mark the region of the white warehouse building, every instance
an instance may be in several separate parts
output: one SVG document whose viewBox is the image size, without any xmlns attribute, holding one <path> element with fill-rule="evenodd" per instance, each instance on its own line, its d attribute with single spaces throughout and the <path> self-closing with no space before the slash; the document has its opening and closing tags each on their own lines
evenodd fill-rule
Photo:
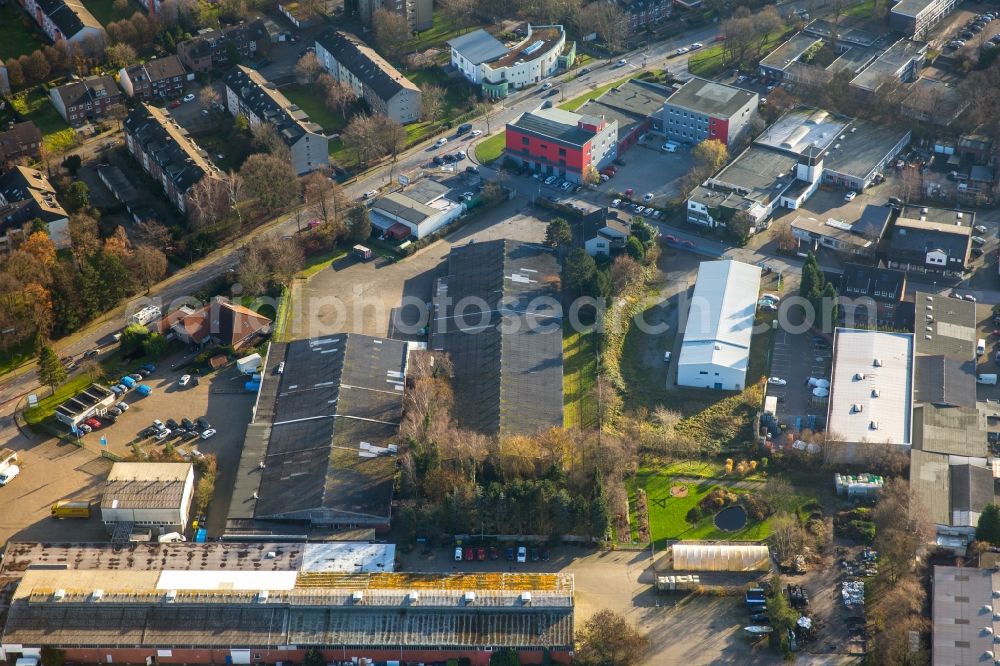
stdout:
<svg viewBox="0 0 1000 666">
<path fill-rule="evenodd" d="M 118 462 L 113 464 L 106 480 L 100 505 L 102 521 L 111 535 L 122 530 L 130 534 L 135 527 L 156 529 L 162 533 L 183 532 L 186 528 L 194 490 L 194 466 L 190 463 L 132 463 Z"/>
<path fill-rule="evenodd" d="M 677 366 L 677 383 L 681 386 L 730 390 L 742 390 L 745 386 L 758 292 L 760 287 L 761 271 L 759 267 L 731 260 L 701 262 L 692 298 Z"/>
</svg>

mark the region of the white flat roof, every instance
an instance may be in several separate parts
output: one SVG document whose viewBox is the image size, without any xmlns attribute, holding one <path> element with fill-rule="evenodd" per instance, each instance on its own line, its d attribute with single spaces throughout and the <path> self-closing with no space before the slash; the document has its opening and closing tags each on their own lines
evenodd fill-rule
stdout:
<svg viewBox="0 0 1000 666">
<path fill-rule="evenodd" d="M 155 587 L 161 590 L 289 590 L 294 588 L 297 575 L 296 571 L 229 571 L 167 570 L 161 572 Z"/>
<path fill-rule="evenodd" d="M 300 570 L 304 572 L 334 572 L 349 573 L 390 572 L 394 571 L 395 545 L 359 542 L 332 542 L 328 543 L 306 543 L 303 555 L 303 562 Z"/>
<path fill-rule="evenodd" d="M 701 262 L 688 315 L 678 364 L 703 364 L 708 363 L 745 370 L 747 365 L 759 289 L 761 271 L 759 267 L 731 260 Z"/>
<path fill-rule="evenodd" d="M 906 333 L 892 333 L 842 328 L 835 330 L 833 354 L 833 365 L 827 426 L 828 435 L 835 441 L 850 442 L 882 442 L 906 446 L 911 444 L 913 352 L 913 335 Z"/>
</svg>

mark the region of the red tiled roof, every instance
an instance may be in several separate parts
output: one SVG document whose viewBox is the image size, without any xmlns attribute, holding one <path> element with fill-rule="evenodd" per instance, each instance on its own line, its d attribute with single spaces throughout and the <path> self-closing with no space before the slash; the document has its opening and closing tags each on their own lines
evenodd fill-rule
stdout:
<svg viewBox="0 0 1000 666">
<path fill-rule="evenodd" d="M 270 325 L 271 320 L 247 308 L 218 298 L 198 310 L 182 318 L 179 323 L 190 340 L 200 344 L 211 335 L 224 344 L 236 347 L 248 338 Z"/>
</svg>

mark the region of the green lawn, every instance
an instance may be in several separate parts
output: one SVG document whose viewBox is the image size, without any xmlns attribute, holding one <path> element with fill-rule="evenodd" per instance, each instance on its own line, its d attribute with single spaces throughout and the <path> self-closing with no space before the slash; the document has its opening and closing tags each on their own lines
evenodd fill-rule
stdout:
<svg viewBox="0 0 1000 666">
<path fill-rule="evenodd" d="M 713 44 L 702 49 L 691 55 L 688 61 L 688 70 L 693 75 L 701 77 L 713 77 L 723 69 L 733 64 L 724 61 L 723 44 Z M 770 35 L 764 47 L 763 52 L 768 53 L 785 40 L 786 36 L 785 30 L 783 29 Z"/>
<path fill-rule="evenodd" d="M 36 406 L 25 411 L 24 416 L 26 421 L 32 425 L 37 425 L 53 414 L 57 406 L 100 378 L 100 374 L 80 374 L 71 378 L 64 384 L 56 389 L 52 395 L 39 401 Z"/>
<path fill-rule="evenodd" d="M 18 57 L 25 54 L 29 54 L 43 45 L 38 31 L 34 24 L 20 8 L 16 2 L 9 2 L 0 7 L 0 58 L 5 60 Z"/>
<path fill-rule="evenodd" d="M 845 8 L 842 12 L 842 18 L 848 18 L 866 19 L 872 17 L 874 13 L 875 4 L 874 0 L 865 0 L 862 2 Z"/>
<path fill-rule="evenodd" d="M 346 117 L 329 110 L 315 92 L 311 86 L 296 84 L 281 87 L 281 92 L 292 102 L 297 105 L 308 114 L 311 120 L 319 124 L 328 132 L 339 131 L 346 125 Z"/>
<path fill-rule="evenodd" d="M 475 153 L 477 160 L 482 164 L 488 163 L 500 157 L 505 147 L 505 133 L 502 132 L 480 141 L 476 146 Z"/>
<path fill-rule="evenodd" d="M 34 356 L 34 343 L 32 339 L 27 339 L 16 345 L 6 351 L 0 351 L 0 375 L 6 374 L 23 364 L 30 361 Z"/>
<path fill-rule="evenodd" d="M 666 540 L 716 540 L 761 541 L 770 535 L 770 519 L 757 523 L 749 523 L 744 529 L 732 532 L 719 530 L 713 523 L 714 515 L 705 517 L 694 524 L 687 523 L 686 514 L 718 484 L 708 480 L 698 483 L 677 484 L 674 477 L 659 470 L 643 468 L 629 481 L 630 507 L 634 507 L 635 491 L 640 488 L 646 490 L 649 515 L 650 537 L 660 548 Z M 670 488 L 675 485 L 685 485 L 688 489 L 688 497 L 674 498 L 670 496 Z M 740 494 L 747 491 L 733 487 L 733 492 Z"/>
<path fill-rule="evenodd" d="M 623 83 L 637 75 L 633 74 L 596 88 L 590 91 L 568 101 L 558 106 L 558 108 L 570 111 L 575 111 L 586 102 L 596 98 L 603 94 L 610 89 Z"/>
<path fill-rule="evenodd" d="M 85 0 L 84 5 L 94 16 L 101 24 L 106 26 L 110 23 L 123 19 L 129 18 L 139 10 L 137 5 L 130 0 L 124 10 L 120 12 L 115 10 L 114 5 L 114 0 Z"/>
<path fill-rule="evenodd" d="M 583 333 L 574 330 L 567 322 L 564 328 L 563 346 L 564 354 L 563 382 L 564 402 L 564 425 L 568 428 L 578 427 L 582 429 L 597 427 L 597 411 L 591 393 L 596 382 L 598 367 L 596 331 Z"/>
<path fill-rule="evenodd" d="M 431 28 L 417 33 L 407 45 L 407 51 L 422 51 L 432 47 L 441 46 L 448 40 L 454 37 L 476 29 L 477 25 L 465 22 L 461 25 L 456 25 L 444 17 L 440 11 L 433 15 L 433 23 Z"/>
<path fill-rule="evenodd" d="M 308 278 L 323 270 L 347 255 L 348 250 L 339 246 L 332 251 L 308 257 L 303 268 L 296 276 L 300 278 Z"/>
<path fill-rule="evenodd" d="M 34 121 L 44 137 L 64 132 L 69 128 L 52 105 L 45 91 L 39 87 L 20 92 L 12 96 L 11 101 L 12 105 L 16 111 L 30 120 Z"/>
</svg>

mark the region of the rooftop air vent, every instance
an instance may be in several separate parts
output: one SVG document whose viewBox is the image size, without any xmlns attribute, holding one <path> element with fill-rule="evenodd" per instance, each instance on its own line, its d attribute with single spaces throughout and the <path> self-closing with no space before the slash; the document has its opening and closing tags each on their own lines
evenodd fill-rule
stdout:
<svg viewBox="0 0 1000 666">
<path fill-rule="evenodd" d="M 102 589 L 95 589 L 91 595 L 90 600 L 96 602 L 103 598 L 104 592 Z"/>
<path fill-rule="evenodd" d="M 362 591 L 359 590 L 352 593 L 352 602 L 356 604 L 362 603 L 364 595 Z"/>
<path fill-rule="evenodd" d="M 859 403 L 856 403 L 852 405 L 851 410 L 852 413 L 859 413 L 863 412 L 863 405 Z"/>
<path fill-rule="evenodd" d="M 164 601 L 167 603 L 172 603 L 176 601 L 177 594 L 177 590 L 167 590 Z"/>
<path fill-rule="evenodd" d="M 259 603 L 264 603 L 268 600 L 269 596 L 268 590 L 260 590 L 257 595 L 256 600 Z"/>
<path fill-rule="evenodd" d="M 527 605 L 531 603 L 532 596 L 530 591 L 525 591 L 521 593 L 520 598 L 522 604 Z"/>
<path fill-rule="evenodd" d="M 878 430 L 879 424 L 877 420 L 872 420 L 870 423 L 870 428 L 873 430 Z"/>
<path fill-rule="evenodd" d="M 407 601 L 412 605 L 419 603 L 419 592 L 415 591 L 410 591 L 407 595 Z"/>
<path fill-rule="evenodd" d="M 871 397 L 873 398 L 877 398 L 881 395 L 880 394 L 878 389 L 872 389 L 871 393 Z"/>
<path fill-rule="evenodd" d="M 865 374 L 860 372 L 854 374 L 854 380 L 859 381 L 865 379 Z"/>
<path fill-rule="evenodd" d="M 882 367 L 882 360 L 879 358 L 874 358 L 873 363 L 873 367 Z"/>
<path fill-rule="evenodd" d="M 464 599 L 465 603 L 470 604 L 474 603 L 476 596 L 475 592 L 471 591 L 464 592 Z"/>
<path fill-rule="evenodd" d="M 63 600 L 66 594 L 64 589 L 57 589 L 53 595 L 53 600 L 58 601 Z"/>
</svg>

